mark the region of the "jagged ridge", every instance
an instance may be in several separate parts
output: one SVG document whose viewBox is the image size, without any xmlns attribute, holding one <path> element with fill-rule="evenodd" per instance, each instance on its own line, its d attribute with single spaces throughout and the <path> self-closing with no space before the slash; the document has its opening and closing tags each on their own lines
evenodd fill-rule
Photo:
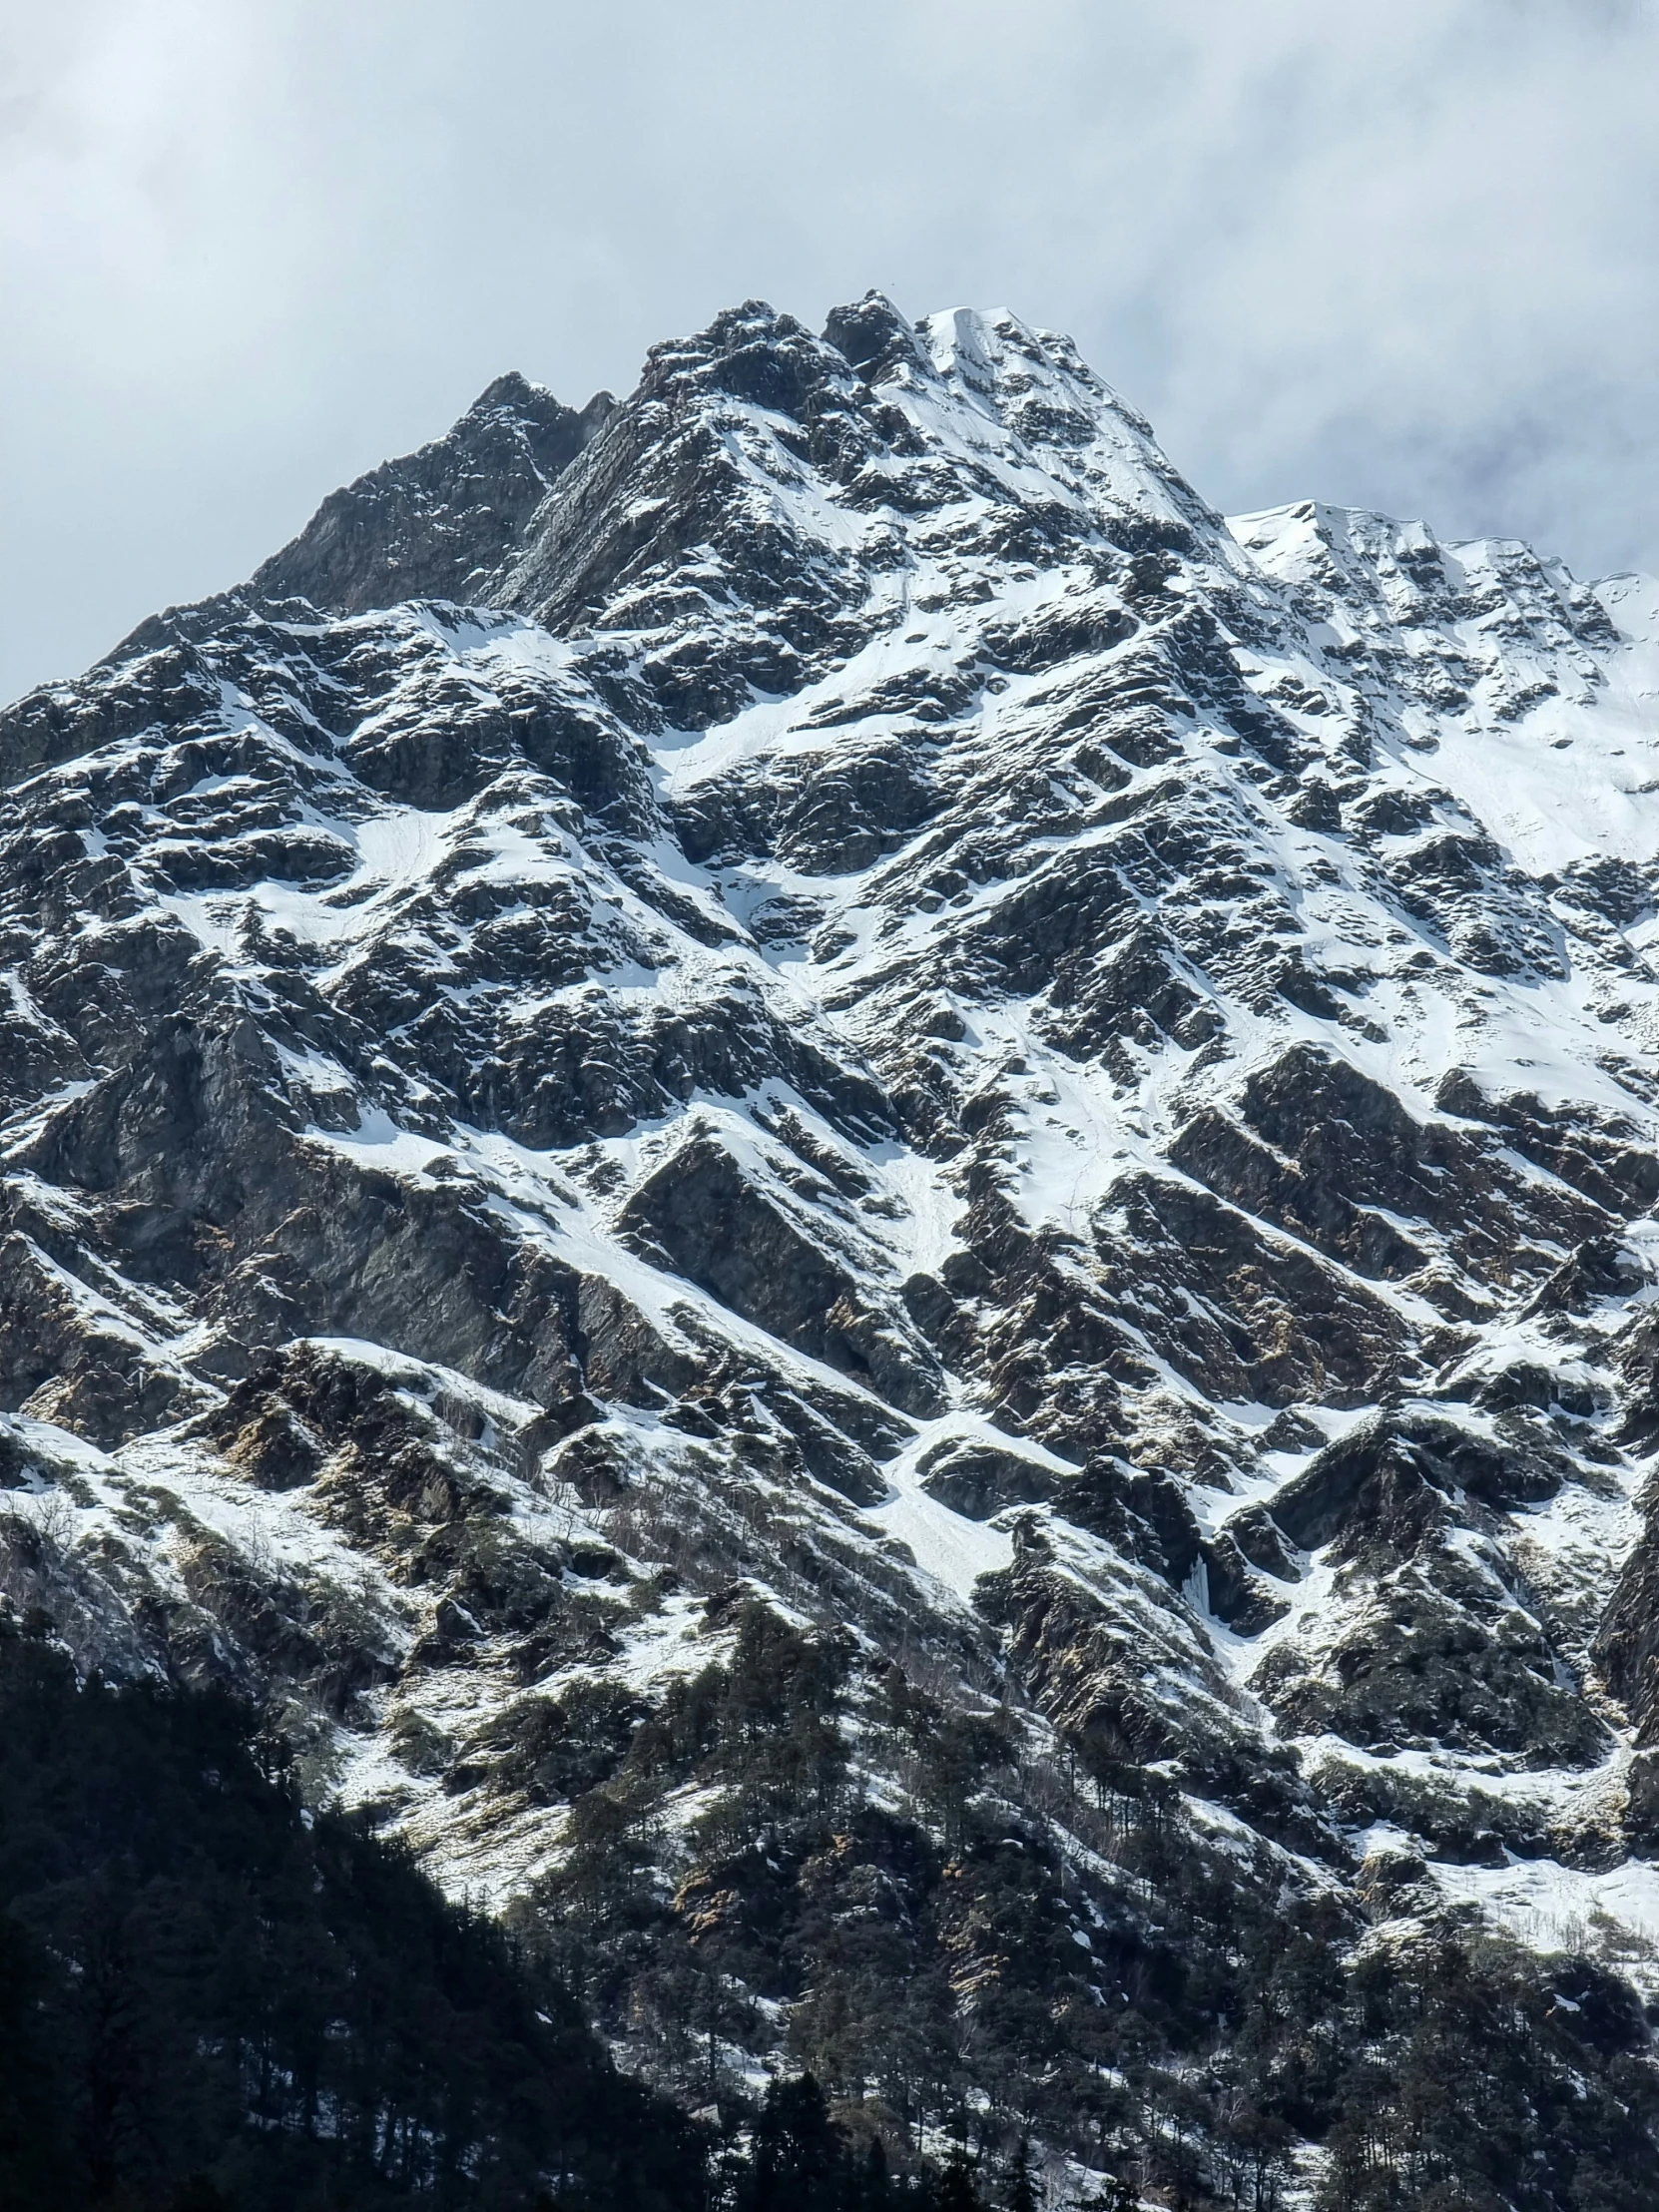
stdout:
<svg viewBox="0 0 1659 2212">
<path fill-rule="evenodd" d="M 1449 1895 L 1537 1924 L 1609 1911 L 1627 1949 L 1658 1929 L 1654 1533 L 1644 1531 L 1655 1162 L 1655 600 L 1639 578 L 1587 588 L 1517 544 L 1441 547 L 1423 527 L 1309 505 L 1224 524 L 1065 340 L 993 313 L 906 320 L 874 295 L 811 332 L 753 301 L 653 356 L 632 396 L 574 413 L 505 378 L 440 442 L 353 485 L 239 593 L 157 619 L 81 683 L 34 695 L 4 717 L 7 1142 L 4 1449 L 20 1505 L 12 1586 L 103 1665 L 229 1677 L 282 1699 L 324 1776 L 408 1834 L 445 1878 L 507 1900 L 557 1872 L 595 1785 L 527 1795 L 501 1745 L 579 1679 L 654 1703 L 735 1648 L 737 1585 L 801 1628 L 845 1631 L 868 1686 L 895 1660 L 963 1711 L 1004 1704 L 1030 1780 L 1078 1747 L 1162 1776 L 1215 1850 L 1248 1849 L 1260 1883 L 1353 1900 L 1415 1868 L 1383 1922 Z M 867 1771 L 903 1795 L 877 1729 Z"/>
</svg>

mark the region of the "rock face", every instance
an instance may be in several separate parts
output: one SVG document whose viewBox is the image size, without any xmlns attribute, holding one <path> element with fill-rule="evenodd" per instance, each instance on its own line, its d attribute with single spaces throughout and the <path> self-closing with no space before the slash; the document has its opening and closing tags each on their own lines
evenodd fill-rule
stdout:
<svg viewBox="0 0 1659 2212">
<path fill-rule="evenodd" d="M 425 596 L 464 597 L 502 563 L 557 480 L 604 423 L 616 403 L 601 391 L 579 413 L 515 373 L 495 380 L 446 436 L 403 459 L 385 463 L 327 498 L 299 537 L 261 566 L 248 590 L 267 602 L 298 597 L 329 613 L 357 613 Z"/>
<path fill-rule="evenodd" d="M 11 1490 L 6 1588 L 91 1663 L 236 1684 L 276 1708 L 323 1782 L 403 1831 L 443 1878 L 506 1903 L 552 1878 L 637 1737 L 764 1609 L 834 1646 L 849 1715 L 917 1666 L 962 1729 L 996 1703 L 979 1779 L 1080 1746 L 1139 1770 L 1272 1885 L 1357 1899 L 1356 1864 L 1385 1847 L 1523 1927 L 1549 1909 L 1659 1917 L 1649 1747 L 1659 1739 L 1653 1293 L 1659 1182 L 1659 586 L 1629 577 L 1588 588 L 1518 544 L 1439 545 L 1422 527 L 1309 504 L 1225 523 L 1065 340 L 994 312 L 906 319 L 873 295 L 812 332 L 754 301 L 651 356 L 635 393 L 575 412 L 507 376 L 438 442 L 349 486 L 239 592 L 157 618 L 83 680 L 32 695 L 2 716 L 0 1478 Z M 681 1865 L 687 1926 L 741 1910 Z M 895 1776 L 911 1756 L 871 1721 L 859 1757 Z"/>
</svg>

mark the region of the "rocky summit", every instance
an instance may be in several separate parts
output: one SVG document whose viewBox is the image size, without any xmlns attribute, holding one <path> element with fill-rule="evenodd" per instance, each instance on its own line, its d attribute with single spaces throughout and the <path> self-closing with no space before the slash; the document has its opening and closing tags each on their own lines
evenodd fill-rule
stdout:
<svg viewBox="0 0 1659 2212">
<path fill-rule="evenodd" d="M 104 1677 L 232 1688 L 292 1748 L 307 1791 L 402 1839 L 443 1886 L 547 1947 L 626 2065 L 731 2128 L 773 2077 L 806 2072 L 896 2164 L 948 2141 L 1071 2187 L 1240 2203 L 1651 2206 L 1659 1878 L 1659 583 L 1627 575 L 1589 586 L 1516 541 L 1441 544 L 1424 525 L 1310 503 L 1224 520 L 1065 339 L 994 311 L 904 317 L 873 293 L 812 331 L 757 301 L 651 353 L 636 391 L 575 410 L 506 375 L 439 441 L 352 484 L 238 591 L 152 619 L 96 668 L 0 714 L 1 1532 L 10 1611 Z M 1422 2120 L 1440 2034 L 1479 2072 L 1486 2124 Z"/>
</svg>

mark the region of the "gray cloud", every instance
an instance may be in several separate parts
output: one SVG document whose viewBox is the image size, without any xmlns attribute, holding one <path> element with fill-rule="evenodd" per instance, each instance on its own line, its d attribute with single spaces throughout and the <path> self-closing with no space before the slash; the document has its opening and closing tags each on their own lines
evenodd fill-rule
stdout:
<svg viewBox="0 0 1659 2212">
<path fill-rule="evenodd" d="M 1647 0 L 1397 0 L 1333 9 L 1327 0 L 840 0 L 831 8 L 706 0 L 61 0 L 58 9 L 0 14 L 0 243 L 9 336 L 0 361 L 0 696 L 84 664 L 151 608 L 233 582 L 299 524 L 328 486 L 440 429 L 504 366 L 518 366 L 573 399 L 631 383 L 645 346 L 757 292 L 809 318 L 877 282 L 909 309 L 991 300 L 1074 333 L 1094 363 L 1153 417 L 1171 454 L 1212 500 L 1236 510 L 1311 494 L 1425 516 L 1444 532 L 1533 536 L 1585 573 L 1659 562 L 1659 429 L 1655 425 L 1658 9 Z"/>
</svg>

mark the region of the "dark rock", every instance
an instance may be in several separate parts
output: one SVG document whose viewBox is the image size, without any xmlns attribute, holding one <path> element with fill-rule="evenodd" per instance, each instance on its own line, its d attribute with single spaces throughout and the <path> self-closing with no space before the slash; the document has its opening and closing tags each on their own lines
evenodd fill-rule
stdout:
<svg viewBox="0 0 1659 2212">
<path fill-rule="evenodd" d="M 517 374 L 497 378 L 445 436 L 402 459 L 382 464 L 326 499 L 298 537 L 256 571 L 247 588 L 250 597 L 276 602 L 298 598 L 327 611 L 357 613 L 415 598 L 466 599 L 512 550 L 549 489 L 603 426 L 616 402 L 599 392 L 579 414 Z"/>
<path fill-rule="evenodd" d="M 1594 1640 L 1592 1656 L 1613 1695 L 1626 1707 L 1642 1748 L 1659 1747 L 1659 1530 L 1651 1518 L 1624 1565 Z"/>
<path fill-rule="evenodd" d="M 1525 1318 L 1546 1314 L 1586 1315 L 1601 1301 L 1626 1295 L 1645 1281 L 1645 1270 L 1636 1255 L 1615 1236 L 1589 1237 L 1551 1274 L 1525 1310 Z"/>
<path fill-rule="evenodd" d="M 1561 1457 L 1535 1445 L 1501 1446 L 1423 1409 L 1403 1408 L 1377 1414 L 1328 1447 L 1273 1496 L 1270 1510 L 1279 1528 L 1299 1548 L 1312 1551 L 1336 1540 L 1340 1557 L 1353 1557 L 1373 1545 L 1391 1555 L 1407 1555 L 1447 1525 L 1455 1501 L 1463 1496 L 1500 1511 L 1552 1497 L 1571 1470 Z"/>
<path fill-rule="evenodd" d="M 926 1492 L 954 1511 L 974 1520 L 986 1520 L 1007 1505 L 1039 1503 L 1053 1496 L 1062 1479 L 1045 1466 L 1014 1451 L 963 1439 L 948 1439 L 925 1453 L 916 1464 Z"/>
<path fill-rule="evenodd" d="M 1286 1616 L 1291 1603 L 1251 1570 L 1250 1556 L 1232 1531 L 1223 1531 L 1218 1537 L 1206 1541 L 1201 1548 L 1209 1610 L 1241 1635 L 1254 1635 Z"/>
<path fill-rule="evenodd" d="M 1301 1569 L 1295 1553 L 1267 1509 L 1260 1505 L 1252 1505 L 1231 1516 L 1226 1523 L 1225 1532 L 1242 1555 L 1251 1565 L 1280 1580 L 1293 1582 L 1300 1579 Z"/>
<path fill-rule="evenodd" d="M 1581 1105 L 1568 1109 L 1547 1108 L 1532 1094 L 1517 1092 L 1492 1100 L 1464 1070 L 1452 1070 L 1441 1080 L 1435 1102 L 1446 1111 L 1499 1128 L 1514 1148 L 1611 1212 L 1628 1215 L 1647 1211 L 1659 1196 L 1659 1158 L 1642 1140 L 1635 1124 L 1592 1112 Z"/>
<path fill-rule="evenodd" d="M 906 1411 L 927 1414 L 942 1409 L 939 1370 L 931 1353 L 893 1314 L 871 1311 L 850 1270 L 804 1234 L 776 1202 L 747 1178 L 731 1155 L 711 1139 L 695 1137 L 634 1191 L 619 1224 L 635 1242 L 736 1310 L 862 1382 Z"/>
<path fill-rule="evenodd" d="M 1477 1578 L 1451 1557 L 1391 1573 L 1320 1665 L 1287 1643 L 1271 1650 L 1251 1681 L 1286 1726 L 1307 1734 L 1328 1731 L 1371 1750 L 1442 1748 L 1465 1753 L 1491 1751 L 1522 1758 L 1535 1767 L 1587 1768 L 1605 1756 L 1609 1740 L 1605 1726 L 1560 1678 L 1559 1662 L 1536 1624 L 1512 1605 L 1499 1604 Z"/>
<path fill-rule="evenodd" d="M 857 302 L 830 310 L 824 336 L 866 381 L 873 384 L 898 365 L 927 370 L 912 327 L 884 295 L 872 290 Z"/>
<path fill-rule="evenodd" d="M 1202 1542 L 1199 1526 L 1178 1485 L 1165 1473 L 1140 1471 L 1112 1458 L 1096 1457 L 1066 1490 L 1067 1517 L 1107 1538 L 1179 1588 L 1186 1584 L 1201 1556 Z"/>
</svg>

